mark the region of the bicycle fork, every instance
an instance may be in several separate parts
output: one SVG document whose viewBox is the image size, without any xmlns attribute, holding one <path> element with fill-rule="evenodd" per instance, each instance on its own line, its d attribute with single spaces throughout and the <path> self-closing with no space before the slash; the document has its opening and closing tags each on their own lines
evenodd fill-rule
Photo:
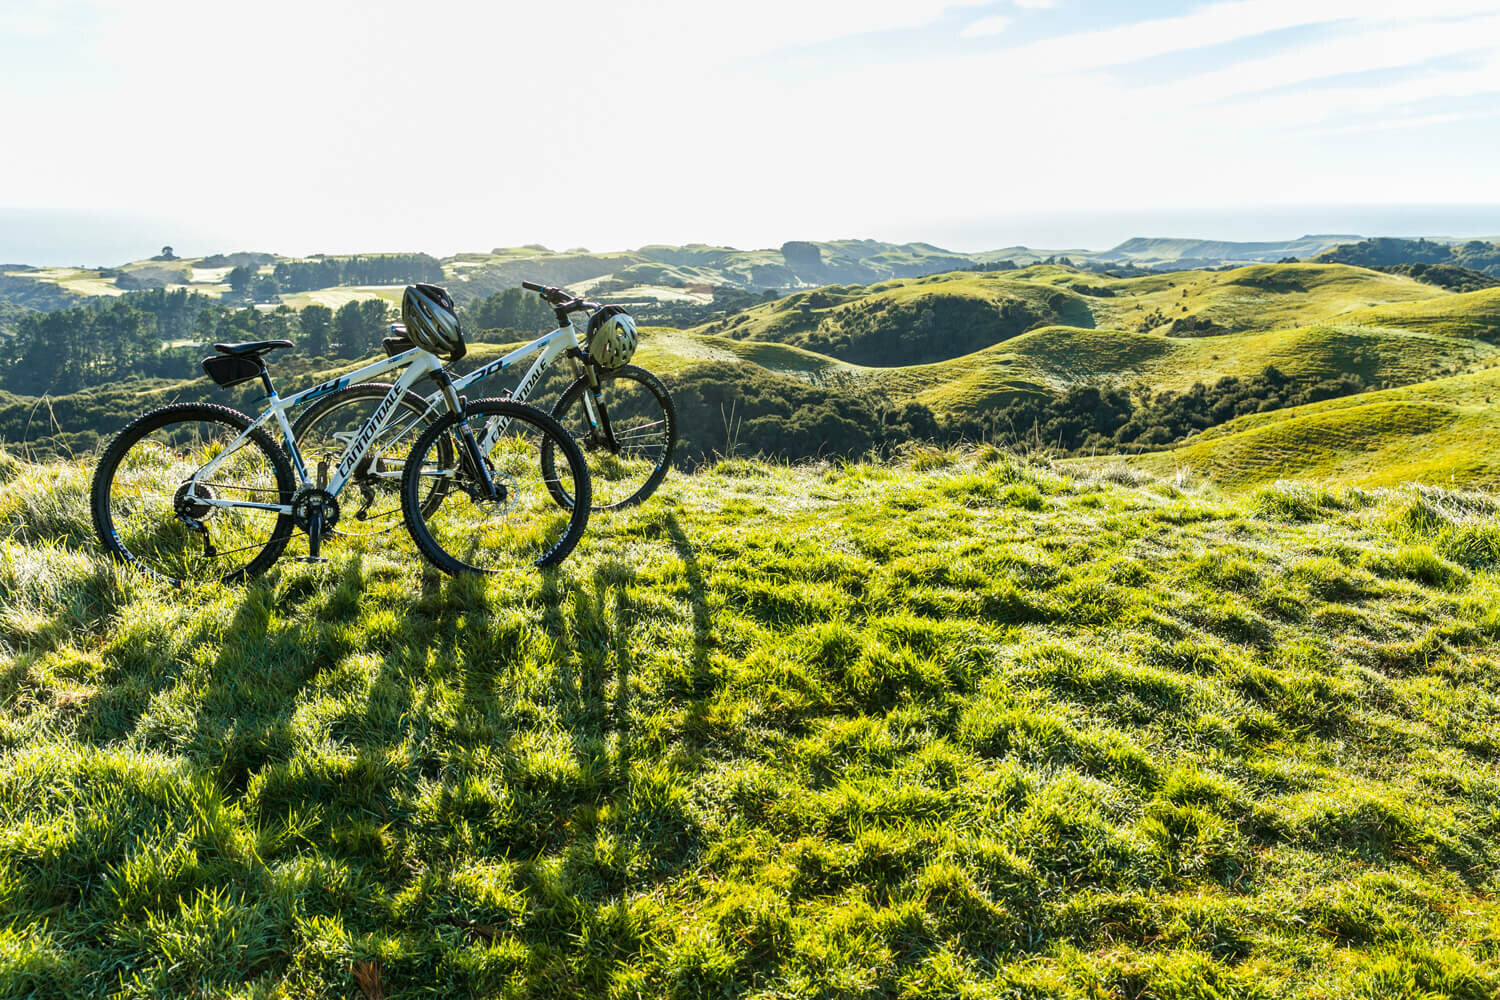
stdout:
<svg viewBox="0 0 1500 1000">
<path fill-rule="evenodd" d="M 597 366 L 593 364 L 584 364 L 583 368 L 587 376 L 587 386 L 584 393 L 584 402 L 585 414 L 591 425 L 591 438 L 600 443 L 612 454 L 619 455 L 620 447 L 613 433 L 604 402 Z M 576 375 L 579 362 L 573 360 Z"/>
<path fill-rule="evenodd" d="M 460 436 L 464 451 L 473 467 L 483 497 L 490 501 L 503 503 L 507 498 L 503 484 L 497 484 L 490 474 L 490 469 L 467 417 L 465 399 L 457 395 L 447 371 L 441 369 L 432 376 L 438 384 L 450 411 L 458 415 Z"/>
</svg>

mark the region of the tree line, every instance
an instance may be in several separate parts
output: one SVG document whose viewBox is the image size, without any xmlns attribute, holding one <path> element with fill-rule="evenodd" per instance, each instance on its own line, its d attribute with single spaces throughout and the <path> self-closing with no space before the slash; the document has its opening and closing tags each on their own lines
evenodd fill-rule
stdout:
<svg viewBox="0 0 1500 1000">
<path fill-rule="evenodd" d="M 225 278 L 235 295 L 264 302 L 273 301 L 277 295 L 345 285 L 387 285 L 443 281 L 442 263 L 428 254 L 383 254 L 335 258 L 319 255 L 308 261 L 279 261 L 269 274 L 263 274 L 254 262 L 239 264 Z"/>
<path fill-rule="evenodd" d="M 65 394 L 130 377 L 195 378 L 201 374 L 200 361 L 216 342 L 292 339 L 299 357 L 345 360 L 362 358 L 378 350 L 398 312 L 382 299 L 352 301 L 335 309 L 315 304 L 296 310 L 283 305 L 271 310 L 228 305 L 213 297 L 183 289 L 154 289 L 44 313 L 18 313 L 11 317 L 14 335 L 0 338 L 0 388 L 25 395 Z M 477 342 L 525 340 L 554 325 L 553 313 L 534 295 L 518 289 L 507 289 L 459 309 L 467 338 Z"/>
<path fill-rule="evenodd" d="M 200 361 L 216 342 L 292 339 L 301 355 L 351 360 L 376 351 L 394 313 L 386 302 L 376 299 L 349 302 L 335 310 L 315 304 L 298 311 L 284 306 L 268 311 L 251 307 L 233 308 L 200 293 L 179 289 L 145 291 L 46 313 L 27 313 L 15 319 L 15 335 L 0 343 L 0 388 L 25 395 L 64 394 L 131 377 L 196 378 L 201 374 Z"/>
<path fill-rule="evenodd" d="M 787 460 L 821 457 L 850 457 L 887 450 L 905 442 L 953 443 L 963 441 L 1043 448 L 1064 454 L 1136 452 L 1171 445 L 1201 431 L 1241 416 L 1355 394 L 1367 388 L 1355 374 L 1320 380 L 1293 379 L 1272 366 L 1251 377 L 1224 377 L 1210 384 L 1196 383 L 1187 390 L 1133 396 L 1124 389 L 1086 385 L 1060 392 L 1027 394 L 987 413 L 947 418 L 916 402 L 889 402 L 839 386 L 822 386 L 733 363 L 714 362 L 693 366 L 670 385 L 682 432 L 680 458 L 689 465 L 717 456 L 761 454 Z"/>
<path fill-rule="evenodd" d="M 1196 383 L 1183 392 L 1167 391 L 1135 397 L 1121 388 L 1081 385 L 1059 393 L 1025 395 L 987 413 L 948 426 L 949 432 L 997 443 L 1034 445 L 1066 453 L 1139 451 L 1173 444 L 1201 431 L 1251 413 L 1264 412 L 1355 394 L 1367 389 L 1360 377 L 1352 374 L 1314 381 L 1293 379 L 1271 365 L 1252 377 L 1224 377 L 1211 384 Z"/>
<path fill-rule="evenodd" d="M 1320 254 L 1314 259 L 1319 262 L 1339 263 L 1372 268 L 1383 268 L 1404 265 L 1443 265 L 1480 272 L 1500 278 L 1500 244 L 1476 240 L 1456 244 L 1432 241 L 1424 239 L 1373 238 L 1358 243 L 1341 245 Z"/>
</svg>

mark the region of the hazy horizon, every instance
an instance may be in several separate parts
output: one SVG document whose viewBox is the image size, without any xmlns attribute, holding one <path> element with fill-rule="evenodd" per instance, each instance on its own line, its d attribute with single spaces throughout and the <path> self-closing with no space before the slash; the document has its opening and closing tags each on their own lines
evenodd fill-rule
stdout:
<svg viewBox="0 0 1500 1000">
<path fill-rule="evenodd" d="M 1293 206 L 1149 211 L 1025 213 L 994 220 L 934 220 L 926 226 L 909 223 L 875 225 L 865 232 L 810 233 L 791 229 L 775 238 L 758 238 L 750 230 L 722 238 L 713 232 L 668 238 L 643 232 L 642 238 L 617 244 L 549 239 L 547 233 L 497 232 L 496 239 L 474 245 L 439 243 L 361 245 L 333 238 L 317 243 L 301 243 L 248 234 L 241 236 L 188 229 L 169 223 L 100 214 L 0 208 L 0 264 L 41 266 L 109 266 L 152 256 L 167 244 L 181 257 L 240 251 L 263 251 L 298 257 L 321 253 L 426 252 L 438 257 L 537 243 L 559 251 L 582 245 L 595 252 L 628 250 L 651 244 L 703 244 L 744 249 L 775 248 L 789 240 L 872 239 L 896 243 L 923 242 L 966 254 L 1021 245 L 1040 250 L 1106 250 L 1135 237 L 1219 240 L 1227 242 L 1276 242 L 1311 235 L 1453 239 L 1500 239 L 1500 204 L 1491 205 Z"/>
</svg>

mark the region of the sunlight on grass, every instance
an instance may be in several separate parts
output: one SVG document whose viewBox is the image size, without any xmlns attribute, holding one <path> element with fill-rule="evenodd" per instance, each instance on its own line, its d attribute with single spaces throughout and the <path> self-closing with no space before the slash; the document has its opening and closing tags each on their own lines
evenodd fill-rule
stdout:
<svg viewBox="0 0 1500 1000">
<path fill-rule="evenodd" d="M 327 566 L 284 562 L 256 584 L 175 592 L 103 561 L 88 534 L 83 467 L 0 462 L 0 900 L 0 996 L 141 996 L 447 996 L 1491 997 L 1499 990 L 1500 754 L 1500 539 L 1489 494 L 1411 487 L 1379 491 L 1278 482 L 1236 495 L 1119 466 L 1041 465 L 992 449 L 915 449 L 895 462 L 792 466 L 726 459 L 696 475 L 673 474 L 641 508 L 598 516 L 562 568 L 456 580 L 430 572 L 401 532 L 331 542 Z"/>
</svg>

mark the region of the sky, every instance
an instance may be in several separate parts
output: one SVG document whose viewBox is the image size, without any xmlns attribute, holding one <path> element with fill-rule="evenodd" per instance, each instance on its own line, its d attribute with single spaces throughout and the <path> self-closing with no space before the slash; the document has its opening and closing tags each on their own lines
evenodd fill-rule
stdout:
<svg viewBox="0 0 1500 1000">
<path fill-rule="evenodd" d="M 0 9 L 0 104 L 8 140 L 0 164 L 0 261 L 93 264 L 139 257 L 169 242 L 182 254 L 252 248 L 285 253 L 414 250 L 440 254 L 530 243 L 601 250 L 681 242 L 770 247 L 789 239 L 921 239 L 964 250 L 1016 245 L 1101 248 L 1133 235 L 1269 239 L 1321 232 L 1381 235 L 1500 236 L 1500 0 L 1243 0 L 1120 4 L 1098 0 L 562 0 L 536 4 L 426 0 L 259 0 L 254 4 L 206 4 L 196 0 L 5 0 Z"/>
</svg>

